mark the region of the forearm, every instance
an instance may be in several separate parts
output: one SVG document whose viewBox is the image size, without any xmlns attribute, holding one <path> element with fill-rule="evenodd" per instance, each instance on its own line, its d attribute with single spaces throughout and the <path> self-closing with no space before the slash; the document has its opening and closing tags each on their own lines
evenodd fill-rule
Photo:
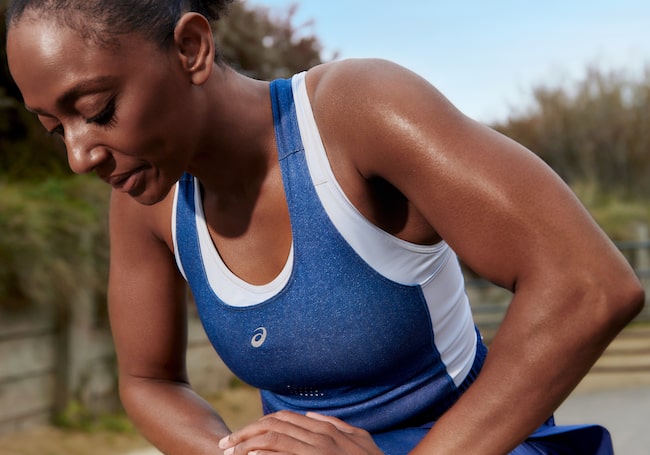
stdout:
<svg viewBox="0 0 650 455">
<path fill-rule="evenodd" d="M 144 437 L 167 455 L 199 455 L 203 454 L 218 455 L 222 453 L 218 446 L 219 440 L 231 432 L 213 408 L 186 384 L 159 380 L 131 378 L 120 382 L 120 393 L 123 404 L 130 418 Z"/>
<path fill-rule="evenodd" d="M 475 453 L 486 455 L 508 453 L 545 421 L 580 381 L 608 344 L 636 312 L 641 294 L 632 292 L 628 295 L 610 296 L 581 291 L 561 297 L 550 291 L 516 292 L 508 313 L 492 344 L 484 366 L 478 379 L 451 409 L 438 421 L 431 432 L 411 454 L 420 455 L 433 453 L 437 455 Z M 549 304 L 550 298 L 556 298 L 555 303 Z"/>
</svg>

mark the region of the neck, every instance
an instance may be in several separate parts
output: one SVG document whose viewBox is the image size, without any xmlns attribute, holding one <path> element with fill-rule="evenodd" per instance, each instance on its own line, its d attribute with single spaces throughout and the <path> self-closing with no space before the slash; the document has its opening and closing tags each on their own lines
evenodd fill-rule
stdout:
<svg viewBox="0 0 650 455">
<path fill-rule="evenodd" d="M 201 117 L 202 127 L 197 149 L 187 170 L 200 180 L 206 193 L 231 193 L 241 191 L 242 187 L 264 178 L 276 159 L 276 150 L 269 87 L 269 83 L 252 79 L 239 74 L 230 68 L 215 66 L 214 75 L 201 95 L 203 99 L 204 113 Z"/>
</svg>

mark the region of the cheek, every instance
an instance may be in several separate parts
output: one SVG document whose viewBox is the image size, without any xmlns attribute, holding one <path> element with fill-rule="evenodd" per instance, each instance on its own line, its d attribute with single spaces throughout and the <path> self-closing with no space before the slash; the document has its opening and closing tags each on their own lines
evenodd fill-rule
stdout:
<svg viewBox="0 0 650 455">
<path fill-rule="evenodd" d="M 191 114 L 183 102 L 179 102 L 179 96 L 170 96 L 163 90 L 145 94 L 149 96 L 132 97 L 124 107 L 117 120 L 127 131 L 128 142 L 150 150 L 155 150 L 157 154 L 167 155 L 178 152 L 188 152 L 193 145 L 194 130 Z"/>
</svg>

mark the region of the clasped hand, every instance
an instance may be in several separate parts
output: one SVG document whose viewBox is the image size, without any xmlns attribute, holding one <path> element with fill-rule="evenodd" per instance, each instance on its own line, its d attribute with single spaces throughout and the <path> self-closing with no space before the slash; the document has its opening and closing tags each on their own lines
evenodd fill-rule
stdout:
<svg viewBox="0 0 650 455">
<path fill-rule="evenodd" d="M 287 411 L 270 414 L 222 439 L 219 443 L 219 447 L 224 450 L 224 455 L 277 455 L 281 454 L 304 455 L 382 455 L 382 451 L 377 447 L 369 433 L 361 429 L 350 425 L 336 418 L 313 413 L 302 415 Z"/>
</svg>

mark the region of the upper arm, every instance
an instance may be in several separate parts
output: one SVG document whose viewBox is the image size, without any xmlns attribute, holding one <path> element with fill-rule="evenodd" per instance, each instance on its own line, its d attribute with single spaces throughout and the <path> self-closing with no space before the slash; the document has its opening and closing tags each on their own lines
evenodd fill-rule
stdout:
<svg viewBox="0 0 650 455">
<path fill-rule="evenodd" d="M 114 192 L 111 200 L 110 219 L 111 253 L 109 280 L 109 312 L 112 330 L 117 352 L 121 376 L 142 377 L 186 381 L 185 368 L 185 352 L 187 341 L 187 330 L 184 281 L 176 266 L 173 253 L 164 237 L 169 225 L 170 204 L 164 200 L 159 205 L 148 207 L 142 206 L 126 195 Z"/>
<path fill-rule="evenodd" d="M 597 272 L 601 278 L 629 274 L 627 265 L 570 190 L 552 170 L 529 150 L 495 131 L 464 116 L 427 82 L 418 76 L 397 66 L 383 62 L 353 62 L 325 74 L 320 80 L 314 96 L 329 145 L 343 148 L 351 163 L 364 178 L 381 177 L 398 188 L 436 231 L 473 270 L 494 282 L 513 290 L 522 281 L 559 279 L 569 272 L 575 276 L 581 271 Z"/>
</svg>

